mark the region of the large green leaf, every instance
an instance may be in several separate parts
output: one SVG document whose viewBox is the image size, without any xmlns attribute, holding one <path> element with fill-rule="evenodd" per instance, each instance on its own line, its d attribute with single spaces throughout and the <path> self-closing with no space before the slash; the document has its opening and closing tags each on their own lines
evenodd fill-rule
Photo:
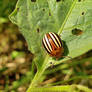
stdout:
<svg viewBox="0 0 92 92">
<path fill-rule="evenodd" d="M 70 58 L 59 59 L 61 60 L 57 61 L 49 57 L 46 53 L 42 47 L 42 45 L 41 41 L 45 33 L 50 32 L 54 32 L 59 33 L 65 44 L 64 45 L 65 50 L 64 53 L 65 56 L 69 55 L 70 56 L 74 58 L 86 52 L 91 49 L 92 49 L 92 26 L 91 28 L 92 24 L 92 0 L 82 0 L 76 3 L 77 0 L 18 0 L 18 2 L 14 11 L 10 16 L 10 20 L 14 23 L 18 25 L 22 34 L 23 34 L 28 44 L 29 50 L 34 53 L 35 57 L 35 60 L 38 68 L 38 72 L 37 72 L 31 85 L 32 86 L 34 85 L 32 84 L 37 84 L 38 81 L 41 76 L 46 68 L 48 67 L 48 59 L 51 61 L 55 62 L 55 64 L 57 64 L 61 63 L 61 62 L 69 59 Z M 84 32 L 80 35 L 73 35 L 71 31 L 75 28 L 82 30 Z M 63 31 L 61 35 L 61 33 L 62 29 Z M 30 92 L 30 89 L 27 91 Z M 46 59 L 45 57 L 46 55 Z"/>
<path fill-rule="evenodd" d="M 19 26 L 21 32 L 24 36 L 27 41 L 29 49 L 30 50 L 34 53 L 38 68 L 40 68 L 43 62 L 46 55 L 46 53 L 43 48 L 42 45 L 41 40 L 42 42 L 43 35 L 48 32 L 58 32 L 58 31 L 60 28 L 63 22 L 66 17 L 67 13 L 68 13 L 73 2 L 72 0 L 68 0 L 67 2 L 67 0 L 58 2 L 55 1 L 57 0 L 38 0 L 35 2 L 30 1 L 32 0 L 19 0 L 16 6 L 16 8 L 12 14 L 11 13 L 10 19 L 11 21 Z"/>
</svg>

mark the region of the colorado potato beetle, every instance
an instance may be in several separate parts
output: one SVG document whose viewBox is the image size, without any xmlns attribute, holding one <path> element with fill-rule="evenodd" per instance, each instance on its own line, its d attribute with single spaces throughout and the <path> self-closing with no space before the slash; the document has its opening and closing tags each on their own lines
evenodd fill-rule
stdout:
<svg viewBox="0 0 92 92">
<path fill-rule="evenodd" d="M 46 33 L 43 38 L 42 41 L 43 46 L 47 52 L 49 54 L 51 55 L 49 56 L 55 57 L 57 59 L 61 58 L 64 51 L 63 44 L 61 39 L 58 34 L 51 32 L 47 33 Z"/>
</svg>

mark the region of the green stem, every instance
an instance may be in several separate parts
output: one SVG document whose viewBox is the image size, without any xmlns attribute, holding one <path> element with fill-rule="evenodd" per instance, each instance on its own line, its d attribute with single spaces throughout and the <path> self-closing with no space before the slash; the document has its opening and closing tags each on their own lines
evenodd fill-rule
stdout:
<svg viewBox="0 0 92 92">
<path fill-rule="evenodd" d="M 43 65 L 40 70 L 38 70 L 33 80 L 32 81 L 32 82 L 29 87 L 27 91 L 25 92 L 31 92 L 31 88 L 32 88 L 38 84 L 39 80 L 44 72 L 48 63 L 49 56 L 47 55 L 43 64 Z"/>
<path fill-rule="evenodd" d="M 61 34 L 63 30 L 67 20 L 68 20 L 69 17 L 77 1 L 78 0 L 74 0 L 74 1 L 71 7 L 70 8 L 70 9 L 62 25 L 58 32 L 59 36 Z"/>
</svg>

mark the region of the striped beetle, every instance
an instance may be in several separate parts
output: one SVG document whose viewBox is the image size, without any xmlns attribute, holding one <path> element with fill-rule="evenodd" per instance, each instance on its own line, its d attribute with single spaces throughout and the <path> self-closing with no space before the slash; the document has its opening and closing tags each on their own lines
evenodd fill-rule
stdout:
<svg viewBox="0 0 92 92">
<path fill-rule="evenodd" d="M 60 57 L 64 57 L 62 55 L 64 51 L 63 44 L 59 36 L 58 35 L 58 34 L 51 32 L 47 33 L 46 33 L 42 40 L 42 43 L 44 47 L 48 54 L 49 52 L 50 56 L 55 57 L 57 59 L 62 58 Z"/>
</svg>

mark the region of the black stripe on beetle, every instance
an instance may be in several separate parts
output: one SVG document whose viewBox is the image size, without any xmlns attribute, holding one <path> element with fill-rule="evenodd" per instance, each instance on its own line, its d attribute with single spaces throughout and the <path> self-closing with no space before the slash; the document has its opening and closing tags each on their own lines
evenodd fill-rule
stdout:
<svg viewBox="0 0 92 92">
<path fill-rule="evenodd" d="M 53 57 L 59 58 L 63 56 L 62 55 L 63 51 L 64 51 L 62 42 L 59 36 L 58 35 L 58 34 L 51 32 L 50 32 L 46 34 L 45 35 L 43 38 L 42 43 L 46 51 Z"/>
</svg>

